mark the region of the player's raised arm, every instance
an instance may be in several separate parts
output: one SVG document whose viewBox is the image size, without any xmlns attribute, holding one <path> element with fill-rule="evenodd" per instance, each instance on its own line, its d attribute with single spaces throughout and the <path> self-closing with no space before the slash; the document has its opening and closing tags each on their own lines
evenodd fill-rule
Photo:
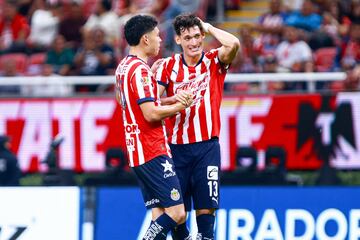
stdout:
<svg viewBox="0 0 360 240">
<path fill-rule="evenodd" d="M 236 56 L 237 52 L 240 47 L 240 43 L 239 39 L 235 36 L 225 31 L 215 27 L 210 24 L 206 22 L 201 21 L 201 19 L 200 19 L 203 29 L 206 33 L 209 33 L 217 39 L 222 45 L 219 49 L 218 53 L 219 59 L 222 63 L 226 64 L 230 64 Z"/>
</svg>

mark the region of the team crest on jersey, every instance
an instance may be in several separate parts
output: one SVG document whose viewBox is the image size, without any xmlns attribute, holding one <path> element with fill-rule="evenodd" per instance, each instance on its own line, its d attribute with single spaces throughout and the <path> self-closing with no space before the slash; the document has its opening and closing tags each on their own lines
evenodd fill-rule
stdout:
<svg viewBox="0 0 360 240">
<path fill-rule="evenodd" d="M 178 201 L 180 198 L 180 194 L 178 190 L 174 188 L 171 190 L 171 199 L 175 201 Z"/>
<path fill-rule="evenodd" d="M 145 86 L 149 86 L 151 83 L 151 79 L 148 77 L 142 77 L 141 80 L 142 85 Z"/>
</svg>

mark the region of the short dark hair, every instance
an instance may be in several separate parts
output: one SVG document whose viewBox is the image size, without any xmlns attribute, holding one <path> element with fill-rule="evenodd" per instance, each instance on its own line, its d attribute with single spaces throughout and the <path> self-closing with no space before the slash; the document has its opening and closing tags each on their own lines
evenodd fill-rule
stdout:
<svg viewBox="0 0 360 240">
<path fill-rule="evenodd" d="M 139 44 L 140 42 L 141 37 L 145 34 L 152 31 L 157 25 L 158 24 L 157 20 L 153 17 L 148 15 L 136 15 L 128 20 L 125 25 L 124 30 L 125 38 L 127 42 L 130 46 L 135 46 Z"/>
<path fill-rule="evenodd" d="M 201 23 L 199 19 L 196 15 L 192 14 L 181 14 L 176 17 L 173 23 L 174 29 L 176 33 L 176 34 L 180 36 L 182 31 L 189 29 L 193 27 L 198 26 L 201 32 L 204 32 L 204 30 Z"/>
<path fill-rule="evenodd" d="M 109 0 L 102 0 L 101 3 L 102 6 L 106 11 L 110 11 L 112 7 L 112 2 Z"/>
</svg>

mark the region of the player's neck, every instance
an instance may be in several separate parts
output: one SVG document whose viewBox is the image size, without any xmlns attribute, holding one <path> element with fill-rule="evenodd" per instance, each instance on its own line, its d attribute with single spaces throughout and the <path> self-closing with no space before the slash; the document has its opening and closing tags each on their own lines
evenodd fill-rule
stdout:
<svg viewBox="0 0 360 240">
<path fill-rule="evenodd" d="M 187 66 L 191 66 L 192 67 L 197 65 L 202 57 L 202 54 L 200 54 L 196 56 L 190 57 L 192 56 L 185 55 L 183 52 L 182 56 L 183 54 L 183 59 L 184 59 Z"/>
<path fill-rule="evenodd" d="M 129 55 L 131 55 L 135 56 L 140 59 L 146 63 L 147 63 L 148 57 L 146 53 L 142 50 L 135 47 L 131 47 L 133 48 L 130 48 L 129 53 Z"/>
</svg>

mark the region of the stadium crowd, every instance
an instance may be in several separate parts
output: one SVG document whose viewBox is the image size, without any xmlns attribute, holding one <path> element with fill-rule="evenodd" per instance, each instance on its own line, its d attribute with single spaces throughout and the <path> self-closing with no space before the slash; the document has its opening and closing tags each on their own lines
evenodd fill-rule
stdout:
<svg viewBox="0 0 360 240">
<path fill-rule="evenodd" d="M 123 35 L 123 27 L 127 19 L 137 13 L 148 13 L 157 16 L 161 23 L 160 27 L 163 39 L 161 57 L 166 57 L 179 50 L 174 44 L 172 30 L 172 20 L 178 13 L 195 11 L 203 19 L 214 19 L 214 8 L 217 0 L 138 0 L 134 1 L 120 0 L 0 0 L 0 76 L 66 76 L 75 75 L 84 76 L 113 75 L 118 61 L 127 53 L 127 48 Z M 318 84 L 317 88 L 335 91 L 347 90 L 352 91 L 360 90 L 360 0 L 270 0 L 267 12 L 262 15 L 256 23 L 242 24 L 237 33 L 242 45 L 242 50 L 229 70 L 232 73 L 318 72 L 346 71 L 347 80 Z M 269 90 L 304 90 L 304 82 L 275 82 L 268 85 Z M 226 85 L 226 90 L 257 92 L 257 84 L 238 83 Z M 20 93 L 20 87 L 0 86 L 0 93 Z M 224 1 L 225 9 L 235 9 L 241 6 L 240 0 Z M 99 91 L 98 86 L 82 86 L 75 88 L 77 92 Z M 217 42 L 208 38 L 205 48 L 216 46 Z"/>
</svg>

